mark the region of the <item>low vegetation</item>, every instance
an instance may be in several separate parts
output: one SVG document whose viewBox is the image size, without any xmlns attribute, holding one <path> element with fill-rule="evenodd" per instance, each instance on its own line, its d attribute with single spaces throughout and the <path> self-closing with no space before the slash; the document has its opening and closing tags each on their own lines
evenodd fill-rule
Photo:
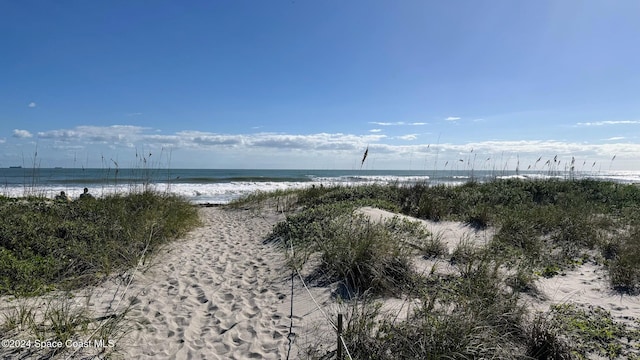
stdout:
<svg viewBox="0 0 640 360">
<path fill-rule="evenodd" d="M 131 307 L 128 303 L 123 308 L 113 309 L 107 315 L 97 317 L 88 310 L 87 303 L 79 303 L 75 301 L 76 296 L 71 294 L 51 292 L 43 296 L 27 298 L 22 297 L 14 300 L 9 308 L 2 313 L 0 332 L 4 345 L 0 352 L 1 358 L 50 359 L 64 354 L 66 358 L 91 358 L 108 353 L 113 354 L 118 352 L 118 342 L 129 332 L 130 326 L 125 317 Z"/>
<path fill-rule="evenodd" d="M 558 304 L 552 306 L 549 313 L 545 314 L 547 322 L 566 338 L 573 345 L 574 353 L 583 358 L 591 354 L 596 354 L 604 358 L 613 359 L 621 357 L 628 358 L 640 358 L 637 352 L 632 354 L 629 350 L 634 350 L 630 341 L 635 341 L 637 351 L 637 343 L 640 338 L 640 332 L 633 324 L 627 324 L 614 320 L 609 312 L 600 307 L 568 304 Z"/>
<path fill-rule="evenodd" d="M 54 289 L 71 289 L 96 282 L 117 271 L 134 267 L 143 253 L 150 254 L 167 241 L 179 237 L 198 223 L 197 210 L 186 201 L 174 196 L 145 192 L 68 202 L 53 201 L 42 198 L 17 199 L 0 197 L 0 217 L 4 220 L 0 230 L 0 294 L 35 295 Z"/>
<path fill-rule="evenodd" d="M 82 348 L 112 349 L 120 338 L 126 334 L 127 327 L 124 317 L 130 306 L 125 300 L 124 307 L 116 308 L 103 316 L 95 317 L 87 311 L 91 294 L 85 294 L 86 302 L 78 303 L 75 292 L 83 291 L 111 276 L 124 273 L 148 261 L 167 242 L 177 238 L 199 224 L 197 209 L 181 197 L 145 191 L 141 192 L 77 200 L 72 202 L 51 200 L 39 197 L 19 198 L 0 197 L 0 218 L 4 219 L 0 231 L 0 294 L 5 305 L 0 320 L 0 339 L 11 341 L 15 339 L 31 339 L 30 349 L 18 344 L 1 349 L 0 356 L 4 358 L 51 358 L 60 354 L 72 355 Z M 50 342 L 51 346 L 34 344 L 36 340 Z M 125 289 L 126 279 L 120 279 Z M 92 346 L 83 346 L 88 341 Z"/>
<path fill-rule="evenodd" d="M 540 277 L 553 277 L 586 262 L 604 264 L 608 270 L 611 289 L 626 294 L 637 294 L 640 284 L 640 187 L 590 180 L 496 180 L 488 183 L 470 182 L 460 186 L 412 184 L 316 187 L 256 198 L 257 202 L 287 200 L 287 218 L 274 228 L 270 238 L 296 254 L 290 264 L 299 269 L 315 253 L 321 260 L 313 276 L 346 285 L 356 296 L 358 306 L 349 315 L 344 339 L 354 358 L 381 359 L 410 358 L 451 358 L 460 359 L 487 358 L 578 359 L 595 353 L 612 358 L 631 358 L 638 354 L 639 333 L 631 330 L 620 330 L 622 325 L 600 312 L 557 307 L 537 316 L 528 315 L 520 293 L 536 294 L 535 280 Z M 485 247 L 474 246 L 463 241 L 456 248 L 447 250 L 436 235 L 420 231 L 420 226 L 396 220 L 374 224 L 354 211 L 361 206 L 372 206 L 432 221 L 450 220 L 461 221 L 476 229 L 495 228 L 495 236 Z M 391 294 L 400 298 L 412 299 L 422 304 L 404 321 L 398 321 L 397 314 L 384 314 L 374 300 Z M 456 271 L 441 274 L 435 267 L 428 275 L 415 273 L 411 264 L 416 256 L 446 260 Z M 623 335 L 632 346 L 622 346 L 619 340 Z M 597 348 L 585 346 L 600 338 Z M 565 321 L 570 316 L 576 321 Z"/>
</svg>

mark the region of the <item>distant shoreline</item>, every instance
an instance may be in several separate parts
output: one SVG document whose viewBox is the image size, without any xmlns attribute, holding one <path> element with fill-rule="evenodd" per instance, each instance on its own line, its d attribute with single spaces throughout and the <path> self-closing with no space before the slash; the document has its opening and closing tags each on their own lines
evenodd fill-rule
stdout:
<svg viewBox="0 0 640 360">
<path fill-rule="evenodd" d="M 374 183 L 381 184 L 399 183 L 404 184 L 425 183 L 431 185 L 459 185 L 472 181 L 483 182 L 499 179 L 519 178 L 526 179 L 574 179 L 589 178 L 627 184 L 640 183 L 640 171 L 581 172 L 549 171 L 532 170 L 528 171 L 466 170 L 314 170 L 221 169 L 90 169 L 66 168 L 10 169 L 0 169 L 0 194 L 11 197 L 40 196 L 51 198 L 63 191 L 73 198 L 78 197 L 86 186 L 94 196 L 104 196 L 115 193 L 126 193 L 132 190 L 149 189 L 183 196 L 194 204 L 225 204 L 235 199 L 257 191 L 264 192 L 319 186 L 345 185 L 349 186 Z"/>
</svg>

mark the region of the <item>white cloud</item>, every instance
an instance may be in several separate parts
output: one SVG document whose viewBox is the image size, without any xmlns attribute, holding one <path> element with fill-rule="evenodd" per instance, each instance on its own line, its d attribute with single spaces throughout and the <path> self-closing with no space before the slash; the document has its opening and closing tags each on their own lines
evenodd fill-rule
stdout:
<svg viewBox="0 0 640 360">
<path fill-rule="evenodd" d="M 246 136 L 246 145 L 252 147 L 258 147 L 305 150 L 354 150 L 364 146 L 368 143 L 376 142 L 386 137 L 385 135 L 362 135 L 362 136 L 338 133 L 331 134 L 329 133 L 322 133 L 302 135 L 265 133 L 261 133 Z"/>
<path fill-rule="evenodd" d="M 49 139 L 61 141 L 71 141 L 76 140 L 91 143 L 121 143 L 132 142 L 139 139 L 141 135 L 147 128 L 137 126 L 125 125 L 113 125 L 104 127 L 98 126 L 79 126 L 73 129 L 64 129 L 47 131 L 38 133 L 39 138 L 44 139 Z"/>
<path fill-rule="evenodd" d="M 28 105 L 29 108 L 34 108 L 38 105 L 34 102 L 30 102 Z"/>
<path fill-rule="evenodd" d="M 85 149 L 85 146 L 81 145 L 67 145 L 63 143 L 54 143 L 52 146 L 53 149 L 59 150 L 70 151 L 68 150 L 75 151 L 80 151 Z"/>
<path fill-rule="evenodd" d="M 13 137 L 18 138 L 30 138 L 33 136 L 30 132 L 26 130 L 14 129 L 13 132 Z"/>
<path fill-rule="evenodd" d="M 450 116 L 445 119 L 447 121 L 456 121 L 461 119 L 461 117 L 458 117 Z"/>
<path fill-rule="evenodd" d="M 311 151 L 332 150 L 350 150 L 365 147 L 369 144 L 375 148 L 391 153 L 402 153 L 428 150 L 428 145 L 394 145 L 391 140 L 396 139 L 410 141 L 418 139 L 418 134 L 408 134 L 392 138 L 380 133 L 381 129 L 369 130 L 370 134 L 360 135 L 337 133 L 296 134 L 278 133 L 225 134 L 196 131 L 182 131 L 172 134 L 159 134 L 153 129 L 129 125 L 102 126 L 80 126 L 70 129 L 60 129 L 37 133 L 40 140 L 50 140 L 68 145 L 105 144 L 116 146 L 168 146 L 179 148 L 207 150 L 216 148 L 241 149 L 257 148 L 270 149 Z M 577 154 L 582 153 L 603 154 L 618 153 L 616 154 L 632 153 L 636 156 L 640 155 L 640 144 L 626 143 L 615 143 L 593 144 L 574 142 L 565 142 L 553 140 L 532 140 L 530 141 L 488 141 L 456 144 L 446 143 L 437 145 L 438 151 L 467 152 L 473 147 L 475 153 L 498 154 L 502 153 L 537 154 L 545 153 L 552 154 Z M 33 137 L 29 131 L 14 129 L 13 136 L 19 138 Z M 607 141 L 623 140 L 623 137 L 613 137 Z M 435 151 L 436 145 L 430 150 Z"/>
<path fill-rule="evenodd" d="M 194 131 L 184 131 L 176 134 L 183 143 L 199 146 L 210 146 L 223 145 L 232 146 L 244 144 L 243 135 L 226 135 Z M 149 137 L 145 138 L 149 140 Z"/>
<path fill-rule="evenodd" d="M 626 137 L 620 136 L 616 137 L 613 137 L 605 139 L 603 140 L 608 141 L 614 141 L 626 139 Z"/>
<path fill-rule="evenodd" d="M 413 141 L 411 140 L 416 140 L 418 136 L 416 135 L 418 134 L 406 134 L 408 135 L 398 136 L 397 138 L 402 140 Z"/>
<path fill-rule="evenodd" d="M 336 133 L 321 133 L 304 135 L 276 133 L 224 134 L 196 131 L 181 131 L 171 135 L 161 135 L 151 129 L 136 126 L 124 125 L 115 125 L 106 127 L 92 126 L 79 126 L 72 129 L 61 129 L 37 133 L 40 139 L 71 144 L 107 144 L 113 146 L 172 146 L 172 147 L 204 150 L 216 148 L 259 148 L 301 150 L 348 150 L 364 146 L 368 143 L 374 143 L 386 138 L 386 135 L 379 134 L 359 135 Z"/>
<path fill-rule="evenodd" d="M 401 122 L 370 122 L 370 124 L 373 124 L 381 126 L 420 126 L 427 125 L 427 123 L 425 122 L 413 122 L 409 123 L 400 121 Z"/>
<path fill-rule="evenodd" d="M 577 161 L 606 162 L 616 153 L 616 165 L 624 160 L 631 167 L 640 154 L 640 145 L 620 137 L 611 138 L 600 143 L 568 142 L 553 140 L 505 141 L 489 141 L 433 144 L 434 139 L 423 133 L 389 137 L 374 129 L 363 135 L 335 133 L 292 134 L 288 133 L 268 133 L 226 134 L 187 130 L 169 134 L 159 134 L 157 129 L 128 125 L 108 126 L 80 126 L 69 129 L 60 129 L 38 133 L 40 148 L 50 147 L 52 157 L 56 155 L 54 151 L 81 152 L 84 147 L 93 162 L 103 154 L 107 158 L 113 157 L 125 165 L 128 160 L 135 161 L 133 148 L 158 153 L 160 149 L 170 149 L 173 153 L 172 167 L 181 164 L 198 164 L 203 167 L 217 166 L 274 167 L 284 164 L 288 167 L 304 168 L 310 164 L 328 164 L 325 166 L 349 167 L 351 161 L 360 161 L 363 148 L 370 147 L 369 156 L 376 159 L 378 168 L 403 168 L 408 155 L 424 157 L 424 166 L 432 166 L 437 152 L 439 166 L 448 161 L 457 164 L 461 154 L 469 154 L 469 149 L 473 149 L 472 159 L 478 154 L 476 165 L 504 167 L 507 162 L 515 169 L 516 158 L 520 159 L 520 169 L 524 169 L 542 156 L 544 161 L 557 155 L 565 162 L 575 156 Z M 29 131 L 15 129 L 13 136 L 19 138 L 27 138 L 32 136 Z M 424 143 L 407 143 L 402 141 L 414 141 L 424 138 Z"/>
<path fill-rule="evenodd" d="M 6 139 L 4 138 L 0 138 L 0 144 L 2 144 L 6 142 Z"/>
<path fill-rule="evenodd" d="M 535 140 L 533 141 L 489 141 L 460 144 L 442 144 L 438 146 L 442 149 L 452 151 L 461 152 L 468 151 L 469 146 L 474 149 L 474 153 L 497 154 L 518 154 L 530 156 L 574 155 L 597 156 L 608 156 L 609 158 L 614 154 L 618 154 L 618 157 L 625 156 L 632 157 L 636 157 L 640 155 L 640 144 L 624 143 L 615 143 L 597 144 L 570 142 L 564 142 L 552 140 Z"/>
<path fill-rule="evenodd" d="M 575 124 L 575 126 L 580 127 L 597 126 L 618 125 L 640 124 L 640 120 L 621 120 L 619 121 L 609 121 L 587 122 L 580 122 Z"/>
</svg>

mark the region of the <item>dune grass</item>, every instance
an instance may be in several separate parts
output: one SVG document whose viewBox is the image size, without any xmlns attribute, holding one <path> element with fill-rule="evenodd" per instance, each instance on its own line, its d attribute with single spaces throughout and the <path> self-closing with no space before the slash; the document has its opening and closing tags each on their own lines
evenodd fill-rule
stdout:
<svg viewBox="0 0 640 360">
<path fill-rule="evenodd" d="M 456 358 L 464 359 L 487 358 L 510 358 L 522 352 L 522 339 L 525 335 L 519 327 L 523 320 L 524 306 L 518 303 L 516 296 L 503 290 L 495 265 L 488 261 L 479 261 L 467 267 L 464 276 L 432 277 L 425 282 L 420 304 L 404 321 L 397 321 L 394 314 L 380 313 L 380 307 L 368 306 L 367 310 L 349 314 L 348 325 L 345 335 L 347 346 L 355 358 L 380 359 L 396 359 L 400 358 L 423 359 Z"/>
<path fill-rule="evenodd" d="M 484 358 L 576 359 L 601 350 L 582 346 L 593 340 L 606 318 L 593 311 L 582 315 L 593 321 L 580 324 L 580 331 L 569 329 L 556 319 L 560 316 L 557 309 L 532 317 L 527 314 L 519 293 L 535 293 L 535 278 L 556 276 L 584 262 L 604 263 L 608 270 L 611 289 L 635 295 L 640 287 L 640 190 L 637 186 L 590 180 L 541 180 L 529 181 L 510 179 L 484 183 L 470 182 L 460 186 L 417 184 L 405 186 L 399 184 L 325 187 L 296 190 L 287 194 L 290 200 L 288 217 L 274 228 L 270 238 L 288 247 L 293 246 L 301 258 L 291 262 L 300 268 L 311 253 L 320 254 L 319 272 L 331 281 L 340 282 L 355 290 L 357 307 L 349 313 L 345 335 L 348 347 L 355 358 L 380 359 L 411 358 L 452 358 L 461 359 Z M 404 230 L 388 223 L 374 224 L 363 219 L 353 210 L 362 206 L 373 206 L 433 221 L 450 220 L 461 221 L 476 229 L 495 228 L 495 237 L 484 247 L 468 246 L 463 242 L 448 255 L 436 235 Z M 406 321 L 397 321 L 397 314 L 383 314 L 375 303 L 375 297 L 390 296 L 414 298 L 422 304 Z M 430 274 L 415 274 L 411 266 L 412 256 L 446 259 L 454 268 L 455 272 L 444 274 L 432 269 Z M 604 356 L 631 358 L 638 353 L 620 346 L 621 331 L 617 331 L 616 340 L 608 339 L 604 344 L 609 350 L 599 353 Z M 637 345 L 640 341 L 640 333 L 625 330 L 624 335 Z"/>
<path fill-rule="evenodd" d="M 130 331 L 131 327 L 125 317 L 131 308 L 130 303 L 117 309 L 111 309 L 108 314 L 101 316 L 96 316 L 89 311 L 87 302 L 83 303 L 78 303 L 75 296 L 69 293 L 59 293 L 51 292 L 41 297 L 18 298 L 13 301 L 12 307 L 2 313 L 0 332 L 2 340 L 9 341 L 0 351 L 0 357 L 9 358 L 49 359 L 64 355 L 65 358 L 104 358 L 107 353 L 112 354 L 119 352 L 118 342 Z M 17 339 L 22 339 L 22 344 L 10 343 Z"/>
<path fill-rule="evenodd" d="M 4 219 L 0 231 L 0 293 L 7 304 L 0 319 L 1 339 L 28 339 L 32 341 L 30 349 L 17 346 L 2 348 L 0 357 L 50 358 L 61 355 L 95 356 L 83 350 L 117 351 L 117 342 L 127 333 L 128 325 L 125 316 L 132 305 L 126 301 L 119 307 L 97 317 L 88 311 L 90 294 L 84 294 L 86 302 L 78 302 L 76 292 L 88 289 L 109 277 L 138 267 L 149 260 L 162 245 L 181 236 L 199 224 L 197 209 L 181 197 L 147 191 L 66 202 L 54 201 L 40 197 L 16 198 L 0 197 L 0 217 Z M 64 346 L 36 346 L 35 340 L 64 344 Z"/>
<path fill-rule="evenodd" d="M 178 197 L 148 192 L 114 195 L 96 199 L 80 200 L 68 203 L 39 198 L 16 199 L 0 197 L 0 216 L 4 222 L 0 230 L 0 294 L 35 295 L 54 289 L 70 289 L 94 283 L 116 271 L 134 267 L 144 250 L 150 255 L 166 241 L 179 237 L 198 223 L 197 210 L 186 201 Z"/>
<path fill-rule="evenodd" d="M 318 238 L 317 230 L 328 228 L 330 220 L 351 212 L 359 206 L 372 206 L 434 221 L 445 220 L 462 221 L 477 229 L 493 226 L 497 229 L 495 239 L 489 246 L 512 266 L 526 260 L 538 274 L 552 275 L 590 259 L 598 251 L 606 258 L 614 287 L 631 293 L 640 286 L 638 252 L 640 220 L 640 190 L 637 186 L 590 180 L 552 180 L 533 181 L 513 180 L 498 180 L 486 183 L 471 182 L 457 187 L 441 185 L 430 187 L 425 184 L 415 184 L 411 186 L 391 185 L 369 185 L 350 187 L 341 186 L 293 190 L 287 195 L 294 202 L 288 209 L 298 209 L 289 214 L 286 221 L 276 226 L 272 236 L 299 244 L 306 244 Z"/>
</svg>

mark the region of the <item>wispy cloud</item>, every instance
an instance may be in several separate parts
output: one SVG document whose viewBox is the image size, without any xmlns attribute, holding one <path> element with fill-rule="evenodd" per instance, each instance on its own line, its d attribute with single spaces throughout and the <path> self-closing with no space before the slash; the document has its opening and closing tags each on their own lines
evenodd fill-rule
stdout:
<svg viewBox="0 0 640 360">
<path fill-rule="evenodd" d="M 71 129 L 64 129 L 47 131 L 38 133 L 38 137 L 42 139 L 49 139 L 66 142 L 76 140 L 85 141 L 91 143 L 115 144 L 130 143 L 140 138 L 140 136 L 147 128 L 129 125 L 113 125 L 111 126 L 81 126 Z"/>
<path fill-rule="evenodd" d="M 246 145 L 253 147 L 282 148 L 287 149 L 312 150 L 354 150 L 362 147 L 369 143 L 377 142 L 386 137 L 385 135 L 362 135 L 362 136 L 338 133 L 331 134 L 329 133 L 322 133 L 302 135 L 264 133 L 259 134 L 253 134 L 246 138 Z"/>
<path fill-rule="evenodd" d="M 178 143 L 189 146 L 206 146 L 204 147 L 213 146 L 234 146 L 244 144 L 244 136 L 240 135 L 227 135 L 203 132 L 195 131 L 183 131 L 176 134 L 180 142 Z M 149 137 L 145 138 L 149 140 Z"/>
<path fill-rule="evenodd" d="M 461 117 L 450 116 L 445 119 L 447 121 L 456 121 L 461 119 Z"/>
<path fill-rule="evenodd" d="M 224 134 L 196 131 L 181 131 L 171 135 L 163 135 L 155 133 L 152 129 L 128 125 L 115 125 L 106 127 L 90 126 L 79 126 L 72 129 L 62 129 L 43 132 L 38 133 L 39 138 L 58 142 L 73 143 L 125 145 L 131 148 L 131 144 L 145 144 L 149 146 L 169 146 L 205 150 L 218 147 L 234 148 L 249 147 L 313 150 L 342 150 L 356 148 L 386 138 L 386 135 L 379 134 L 361 135 L 320 133 L 303 135 L 293 134 L 271 133 L 236 134 Z"/>
<path fill-rule="evenodd" d="M 409 141 L 416 140 L 418 138 L 418 134 L 406 134 L 408 135 L 399 136 L 396 138 L 403 140 Z"/>
<path fill-rule="evenodd" d="M 617 143 L 595 144 L 579 142 L 565 142 L 553 140 L 535 140 L 531 141 L 489 141 L 461 144 L 441 144 L 440 148 L 444 150 L 466 152 L 470 146 L 476 153 L 499 154 L 506 153 L 527 155 L 544 154 L 568 154 L 592 156 L 611 156 L 611 154 L 617 154 L 621 156 L 637 157 L 640 152 L 640 144 L 624 143 Z"/>
<path fill-rule="evenodd" d="M 382 132 L 382 129 L 373 129 L 369 130 L 369 132 L 376 133 Z"/>
<path fill-rule="evenodd" d="M 4 138 L 0 138 L 0 144 L 2 144 L 6 142 L 6 139 Z"/>
<path fill-rule="evenodd" d="M 30 132 L 26 130 L 14 129 L 13 132 L 13 137 L 18 138 L 30 138 L 33 136 Z"/>
<path fill-rule="evenodd" d="M 421 126 L 429 124 L 425 122 L 405 122 L 399 121 L 401 122 L 370 122 L 370 124 L 373 124 L 381 126 Z"/>
<path fill-rule="evenodd" d="M 575 124 L 575 126 L 579 127 L 598 126 L 619 125 L 640 124 L 640 120 L 620 120 L 618 121 L 609 121 L 587 122 L 580 122 Z"/>
<path fill-rule="evenodd" d="M 603 140 L 608 141 L 614 141 L 626 139 L 626 137 L 620 136 L 616 137 L 611 137 Z"/>
<path fill-rule="evenodd" d="M 169 134 L 158 134 L 154 129 L 130 125 L 115 125 L 111 126 L 80 126 L 70 129 L 60 129 L 37 133 L 41 140 L 83 144 L 97 143 L 115 145 L 144 144 L 150 146 L 160 146 L 171 145 L 176 147 L 206 150 L 219 147 L 236 148 L 272 148 L 310 150 L 344 150 L 357 149 L 368 144 L 374 145 L 389 152 L 426 151 L 427 145 L 401 145 L 393 144 L 392 139 L 416 140 L 419 134 L 409 134 L 393 137 L 382 134 L 376 129 L 370 130 L 370 134 L 361 135 L 338 133 L 293 134 L 268 132 L 240 134 L 225 134 L 187 130 Z M 636 157 L 640 152 L 640 144 L 620 143 L 591 144 L 580 142 L 565 142 L 553 140 L 534 140 L 529 141 L 490 141 L 455 144 L 438 144 L 439 151 L 467 152 L 472 147 L 476 153 L 526 153 L 537 154 L 542 152 L 549 153 L 607 153 L 614 148 L 620 150 L 610 152 L 619 154 L 635 152 Z M 19 138 L 33 137 L 30 131 L 15 129 L 12 136 Z M 623 136 L 607 139 L 613 141 L 623 140 Z"/>
<path fill-rule="evenodd" d="M 34 108 L 38 105 L 34 102 L 30 102 L 28 105 L 29 108 Z"/>
<path fill-rule="evenodd" d="M 423 133 L 388 136 L 376 131 L 370 131 L 364 134 L 325 133 L 300 134 L 263 132 L 259 133 L 228 134 L 186 130 L 168 134 L 159 134 L 156 129 L 127 125 L 107 126 L 80 126 L 69 129 L 59 129 L 37 133 L 42 147 L 76 152 L 86 148 L 87 153 L 121 154 L 121 161 L 125 161 L 122 154 L 129 154 L 131 148 L 148 149 L 155 153 L 162 149 L 181 150 L 177 153 L 186 161 L 198 162 L 199 166 L 214 166 L 223 161 L 233 161 L 244 166 L 263 166 L 282 163 L 292 164 L 288 159 L 295 157 L 299 166 L 319 161 L 328 161 L 339 166 L 352 157 L 359 158 L 363 149 L 369 146 L 371 156 L 377 159 L 379 166 L 401 167 L 409 154 L 421 155 L 428 159 L 438 153 L 438 158 L 453 161 L 459 160 L 461 154 L 468 154 L 470 149 L 493 162 L 519 158 L 522 164 L 528 162 L 532 164 L 541 156 L 552 159 L 556 155 L 570 159 L 573 157 L 593 161 L 606 161 L 616 154 L 617 158 L 630 163 L 640 155 L 640 144 L 616 137 L 596 143 L 558 141 L 554 140 L 506 141 L 492 141 L 432 144 L 434 139 Z M 23 139 L 33 136 L 29 131 L 16 129 L 13 133 L 14 137 Z M 425 137 L 424 143 L 411 142 Z"/>
</svg>

